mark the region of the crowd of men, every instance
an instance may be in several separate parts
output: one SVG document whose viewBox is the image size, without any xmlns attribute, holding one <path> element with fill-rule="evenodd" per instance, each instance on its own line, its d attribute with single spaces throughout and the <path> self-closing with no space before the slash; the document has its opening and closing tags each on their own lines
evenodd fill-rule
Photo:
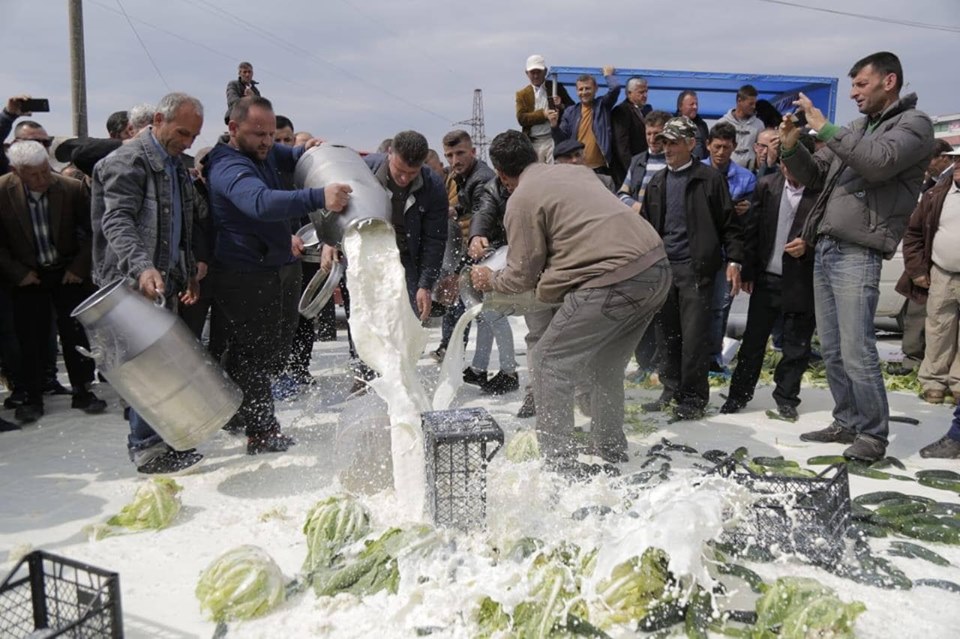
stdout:
<svg viewBox="0 0 960 639">
<path fill-rule="evenodd" d="M 441 362 L 464 307 L 456 286 L 468 264 L 475 289 L 515 295 L 533 290 L 545 307 L 526 315 L 530 381 L 518 417 L 535 417 L 543 455 L 554 468 L 578 477 L 601 468 L 580 463 L 572 424 L 575 404 L 591 418 L 589 451 L 611 465 L 625 461 L 623 375 L 632 355 L 642 376 L 657 371 L 663 392 L 643 409 L 669 412 L 674 420 L 700 420 L 707 412 L 710 374 L 727 374 L 721 352 L 731 300 L 742 290 L 751 294 L 747 323 L 722 413 L 738 413 L 752 400 L 771 333 L 781 351 L 773 394 L 779 418 L 795 422 L 815 329 L 835 406 L 831 425 L 800 435 L 803 440 L 846 444 L 845 457 L 868 462 L 884 458 L 890 419 L 873 328 L 882 258 L 890 258 L 904 235 L 905 268 L 899 289 L 910 299 L 911 329 L 923 346 L 903 347 L 918 363 L 926 402 L 960 396 L 960 357 L 957 346 L 960 263 L 952 247 L 960 235 L 960 166 L 950 145 L 935 146 L 931 120 L 916 108 L 916 94 L 901 95 L 904 74 L 896 55 L 880 51 L 853 64 L 851 94 L 863 117 L 845 127 L 832 123 L 802 92 L 794 104 L 807 123 L 775 111 L 750 84 L 739 88 L 734 106 L 711 127 L 699 116 L 697 93 L 682 90 L 668 112 L 648 105 L 649 83 L 639 76 L 628 79 L 624 101 L 614 67 L 602 67 L 607 91 L 598 97 L 598 79 L 588 74 L 576 79 L 576 103 L 559 84 L 548 82 L 544 57 L 531 55 L 524 68 L 530 83 L 516 93 L 516 117 L 522 131 L 503 132 L 490 143 L 491 167 L 479 159 L 469 134 L 455 129 L 441 139 L 445 167 L 422 133 L 402 130 L 364 161 L 390 197 L 390 212 L 412 311 L 424 322 L 442 304 L 442 340 L 432 356 Z M 44 392 L 68 392 L 56 383 L 56 337 L 58 333 L 76 410 L 100 413 L 107 405 L 92 393 L 94 362 L 76 352 L 87 340 L 69 311 L 96 288 L 121 279 L 181 314 L 243 391 L 243 404 L 226 429 L 246 435 L 248 454 L 282 452 L 295 443 L 275 418 L 274 401 L 295 395 L 311 384 L 309 358 L 319 326 L 297 314 L 297 300 L 312 275 L 339 258 L 338 247 L 324 245 L 319 265 L 305 264 L 299 229 L 314 211 L 343 212 L 351 201 L 347 184 L 297 188 L 291 177 L 299 157 L 322 142 L 276 113 L 253 79 L 253 66 L 244 61 L 227 87 L 226 132 L 214 147 L 186 155 L 204 124 L 204 106 L 181 92 L 109 117 L 107 139 L 68 140 L 55 153 L 68 167 L 58 175 L 49 166 L 51 138 L 39 123 L 21 118 L 25 96 L 10 98 L 0 118 L 0 137 L 6 138 L 15 120 L 14 139 L 2 158 L 0 184 L 0 273 L 4 281 L 3 367 L 13 391 L 6 401 L 20 424 L 42 417 Z M 475 322 L 476 350 L 462 378 L 490 395 L 520 390 L 510 323 L 496 311 L 484 311 Z M 137 412 L 129 409 L 128 453 L 140 473 L 169 473 L 197 464 L 201 453 L 171 449 Z M 920 452 L 923 456 L 960 458 L 960 407 L 949 433 Z M 487 255 L 506 246 L 506 266 L 497 272 L 482 265 Z M 322 333 L 335 339 L 332 302 L 321 315 Z M 357 393 L 377 373 L 356 361 Z M 488 372 L 494 340 L 499 352 L 499 371 Z M 344 301 L 349 310 L 349 281 L 341 282 Z"/>
</svg>

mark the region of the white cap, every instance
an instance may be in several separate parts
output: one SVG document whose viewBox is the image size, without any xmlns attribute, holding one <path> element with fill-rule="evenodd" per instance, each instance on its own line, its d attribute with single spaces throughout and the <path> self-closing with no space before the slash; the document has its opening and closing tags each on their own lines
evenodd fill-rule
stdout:
<svg viewBox="0 0 960 639">
<path fill-rule="evenodd" d="M 535 69 L 540 69 L 545 71 L 547 69 L 543 55 L 535 54 L 528 57 L 526 64 L 526 72 Z"/>
</svg>

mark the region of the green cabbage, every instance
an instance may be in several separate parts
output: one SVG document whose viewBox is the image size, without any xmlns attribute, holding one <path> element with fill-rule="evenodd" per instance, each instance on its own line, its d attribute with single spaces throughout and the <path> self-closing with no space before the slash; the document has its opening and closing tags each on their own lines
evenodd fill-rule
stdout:
<svg viewBox="0 0 960 639">
<path fill-rule="evenodd" d="M 614 567 L 609 578 L 598 583 L 597 591 L 605 611 L 602 625 L 620 624 L 643 619 L 664 597 L 671 580 L 671 576 L 668 570 L 668 557 L 664 551 L 654 548 L 647 548 L 640 557 L 634 557 Z"/>
<path fill-rule="evenodd" d="M 337 556 L 329 567 L 320 567 L 311 577 L 313 587 L 317 596 L 332 596 L 344 591 L 361 596 L 386 590 L 392 594 L 397 592 L 400 580 L 398 558 L 415 553 L 426 554 L 437 544 L 437 536 L 428 526 L 416 526 L 409 529 L 392 528 L 375 540 L 366 542 L 365 548 L 357 555 L 348 557 Z"/>
<path fill-rule="evenodd" d="M 304 572 L 309 573 L 319 568 L 329 566 L 334 556 L 348 545 L 366 536 L 370 529 L 370 513 L 359 501 L 347 496 L 333 496 L 318 502 L 308 514 L 303 529 L 307 539 L 308 554 L 303 565 Z"/>
<path fill-rule="evenodd" d="M 139 486 L 132 502 L 124 506 L 119 513 L 108 519 L 106 523 L 87 527 L 86 531 L 92 539 L 97 540 L 110 536 L 146 530 L 158 530 L 168 527 L 181 511 L 181 503 L 178 493 L 182 491 L 182 487 L 172 479 L 164 477 L 155 477 Z"/>
<path fill-rule="evenodd" d="M 861 602 L 845 603 L 838 598 L 833 590 L 810 578 L 784 577 L 779 579 L 756 601 L 757 621 L 751 632 L 751 639 L 811 639 L 825 637 L 836 639 L 854 639 L 853 627 L 856 617 L 867 609 Z"/>
<path fill-rule="evenodd" d="M 228 551 L 213 561 L 200 576 L 195 592 L 202 608 L 213 621 L 243 620 L 262 616 L 285 600 L 285 580 L 279 567 L 265 551 L 256 546 L 244 545 Z"/>
<path fill-rule="evenodd" d="M 537 460 L 540 458 L 540 450 L 537 437 L 536 432 L 532 430 L 521 430 L 515 434 L 507 445 L 505 453 L 508 460 L 515 463 L 519 463 Z"/>
</svg>

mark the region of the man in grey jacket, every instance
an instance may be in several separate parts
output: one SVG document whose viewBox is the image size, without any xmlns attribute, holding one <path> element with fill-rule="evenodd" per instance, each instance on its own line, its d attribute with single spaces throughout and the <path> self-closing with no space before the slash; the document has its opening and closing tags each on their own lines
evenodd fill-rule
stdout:
<svg viewBox="0 0 960 639">
<path fill-rule="evenodd" d="M 143 295 L 151 299 L 162 297 L 170 304 L 192 304 L 197 298 L 196 266 L 192 251 L 192 228 L 198 205 L 189 176 L 179 157 L 191 145 L 202 128 L 204 108 L 197 99 L 182 93 L 171 93 L 160 100 L 151 126 L 99 162 L 94 168 L 92 194 L 93 262 L 92 278 L 99 287 L 120 279 L 132 282 Z M 129 414 L 131 432 L 128 438 L 129 454 L 139 472 L 147 474 L 176 472 L 199 462 L 202 456 L 195 451 L 175 451 L 132 409 Z"/>
<path fill-rule="evenodd" d="M 878 301 L 881 260 L 893 256 L 916 202 L 933 145 L 933 128 L 929 117 L 916 109 L 916 94 L 900 96 L 904 76 L 899 59 L 893 53 L 879 52 L 861 59 L 851 69 L 852 86 L 850 95 L 864 116 L 844 128 L 834 124 L 802 93 L 794 105 L 806 114 L 808 124 L 827 145 L 813 156 L 798 142 L 800 131 L 788 115 L 780 126 L 784 163 L 802 184 L 823 191 L 805 224 L 801 237 L 789 241 L 784 250 L 795 258 L 814 246 L 814 284 L 816 319 L 828 381 L 835 403 L 832 423 L 826 428 L 801 435 L 801 440 L 853 444 L 843 452 L 848 458 L 871 462 L 883 458 L 887 445 L 889 410 L 875 340 L 873 318 Z"/>
</svg>

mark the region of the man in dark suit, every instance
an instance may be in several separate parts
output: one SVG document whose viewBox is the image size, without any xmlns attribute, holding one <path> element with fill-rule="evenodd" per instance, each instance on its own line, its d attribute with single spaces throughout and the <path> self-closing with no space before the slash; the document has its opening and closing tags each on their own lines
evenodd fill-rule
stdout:
<svg viewBox="0 0 960 639">
<path fill-rule="evenodd" d="M 611 115 L 613 133 L 614 153 L 611 174 L 617 186 L 622 184 L 633 156 L 648 149 L 645 131 L 645 118 L 653 109 L 647 102 L 649 89 L 647 80 L 635 75 L 626 82 L 626 99 L 614 108 Z"/>
<path fill-rule="evenodd" d="M 719 412 L 727 414 L 736 413 L 752 399 L 763 363 L 768 338 L 778 317 L 783 314 L 782 357 L 775 370 L 774 378 L 776 386 L 773 392 L 779 416 L 790 421 L 797 420 L 801 379 L 809 361 L 812 335 L 815 327 L 813 292 L 813 259 L 809 252 L 796 257 L 788 243 L 800 235 L 809 212 L 816 202 L 819 192 L 803 187 L 781 163 L 781 172 L 765 176 L 758 181 L 746 234 L 746 258 L 743 269 L 743 288 L 751 295 L 746 326 L 730 388 L 729 396 Z M 804 136 L 800 142 L 813 153 L 814 142 L 811 136 Z"/>
<path fill-rule="evenodd" d="M 21 372 L 27 400 L 16 408 L 15 417 L 22 423 L 34 422 L 43 415 L 43 358 L 35 356 L 46 351 L 51 329 L 51 304 L 54 308 L 66 366 L 73 390 L 72 407 L 92 414 L 102 412 L 107 404 L 87 389 L 94 376 L 94 362 L 76 352 L 76 346 L 89 347 L 82 326 L 69 315 L 93 290 L 90 280 L 91 248 L 89 195 L 80 182 L 57 175 L 51 171 L 46 150 L 38 141 L 17 141 L 8 151 L 12 173 L 0 178 L 0 273 L 12 290 L 14 321 L 21 352 L 28 356 L 23 357 Z"/>
</svg>

